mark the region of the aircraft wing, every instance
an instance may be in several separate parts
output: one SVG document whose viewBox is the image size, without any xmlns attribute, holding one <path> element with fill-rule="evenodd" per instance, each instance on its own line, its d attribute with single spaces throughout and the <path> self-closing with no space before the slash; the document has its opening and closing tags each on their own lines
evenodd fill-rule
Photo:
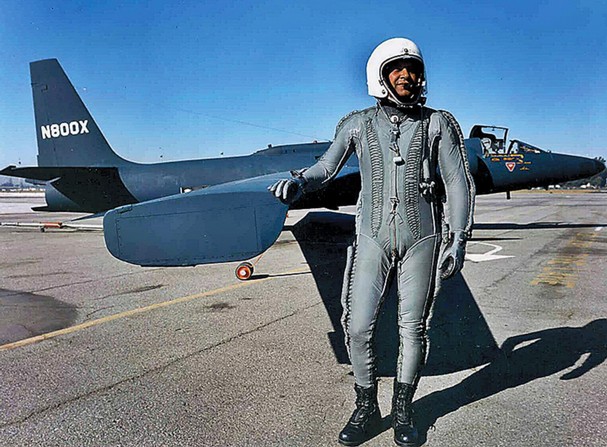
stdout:
<svg viewBox="0 0 607 447">
<path fill-rule="evenodd" d="M 279 179 L 290 176 L 289 172 L 281 172 L 212 186 L 204 189 L 120 207 L 107 212 L 104 218 L 104 235 L 107 248 L 114 257 L 130 263 L 145 266 L 191 266 L 201 264 L 236 261 L 249 259 L 263 252 L 273 244 L 282 230 L 288 207 L 268 192 L 267 187 Z"/>
</svg>

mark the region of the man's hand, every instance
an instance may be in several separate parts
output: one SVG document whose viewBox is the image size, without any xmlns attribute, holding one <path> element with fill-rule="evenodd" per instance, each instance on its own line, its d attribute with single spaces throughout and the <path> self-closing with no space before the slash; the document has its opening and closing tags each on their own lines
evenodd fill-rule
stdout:
<svg viewBox="0 0 607 447">
<path fill-rule="evenodd" d="M 289 205 L 299 199 L 303 193 L 303 186 L 305 182 L 302 178 L 296 177 L 292 178 L 279 180 L 268 188 L 269 191 L 282 202 Z"/>
<path fill-rule="evenodd" d="M 440 271 L 441 279 L 444 280 L 451 278 L 461 270 L 464 264 L 465 250 L 467 237 L 463 231 L 457 231 L 452 234 L 453 235 L 442 253 L 440 261 Z"/>
</svg>

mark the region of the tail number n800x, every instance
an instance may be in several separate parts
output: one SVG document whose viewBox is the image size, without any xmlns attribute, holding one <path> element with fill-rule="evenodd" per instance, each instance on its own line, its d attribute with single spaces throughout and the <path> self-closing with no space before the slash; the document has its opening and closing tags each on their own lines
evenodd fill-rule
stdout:
<svg viewBox="0 0 607 447">
<path fill-rule="evenodd" d="M 89 133 L 88 127 L 88 120 L 79 120 L 77 121 L 65 122 L 57 124 L 52 124 L 40 127 L 41 131 L 42 139 L 64 137 L 64 136 L 85 134 Z"/>
</svg>

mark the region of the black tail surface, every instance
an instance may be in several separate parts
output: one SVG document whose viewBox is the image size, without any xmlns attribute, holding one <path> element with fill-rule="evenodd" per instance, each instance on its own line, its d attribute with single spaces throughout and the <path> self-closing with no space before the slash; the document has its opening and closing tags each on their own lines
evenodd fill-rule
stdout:
<svg viewBox="0 0 607 447">
<path fill-rule="evenodd" d="M 128 162 L 120 157 L 113 151 L 63 70 L 57 59 L 48 59 L 30 63 L 30 68 L 38 147 L 38 167 L 86 167 L 90 166 L 103 167 L 121 166 Z"/>
</svg>

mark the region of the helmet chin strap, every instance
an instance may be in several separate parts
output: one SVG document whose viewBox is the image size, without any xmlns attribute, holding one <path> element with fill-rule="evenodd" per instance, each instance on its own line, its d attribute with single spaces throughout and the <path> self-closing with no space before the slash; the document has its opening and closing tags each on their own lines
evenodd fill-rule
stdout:
<svg viewBox="0 0 607 447">
<path fill-rule="evenodd" d="M 385 83 L 388 91 L 388 95 L 385 99 L 389 100 L 392 103 L 397 107 L 407 108 L 411 108 L 416 106 L 425 104 L 426 99 L 422 95 L 422 91 L 423 87 L 421 82 L 415 87 L 417 91 L 411 96 L 411 101 L 407 102 L 401 101 L 394 91 L 392 87 L 389 83 Z"/>
</svg>

